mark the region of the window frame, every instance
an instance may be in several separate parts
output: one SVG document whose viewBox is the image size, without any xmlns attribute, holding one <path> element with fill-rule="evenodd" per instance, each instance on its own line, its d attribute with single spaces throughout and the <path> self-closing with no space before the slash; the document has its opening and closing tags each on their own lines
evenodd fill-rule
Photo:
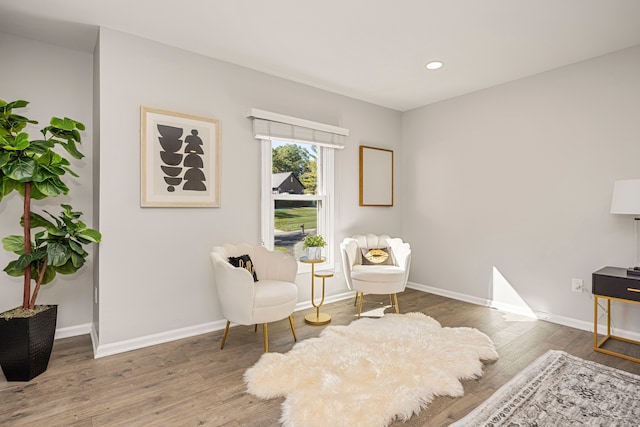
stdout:
<svg viewBox="0 0 640 427">
<path fill-rule="evenodd" d="M 316 143 L 304 141 L 288 141 L 284 139 L 261 139 L 262 179 L 261 204 L 261 235 L 262 245 L 273 251 L 274 241 L 274 209 L 276 200 L 316 200 L 319 204 L 317 222 L 317 233 L 323 235 L 328 244 L 324 249 L 325 262 L 314 265 L 316 270 L 331 269 L 335 264 L 334 203 L 334 178 L 335 170 L 334 166 L 335 148 L 327 147 Z M 317 147 L 317 164 L 316 168 L 317 178 L 316 195 L 273 194 L 272 189 L 272 152 L 273 142 L 314 145 Z M 312 271 L 309 263 L 301 263 L 297 258 L 298 266 L 298 274 Z"/>
</svg>

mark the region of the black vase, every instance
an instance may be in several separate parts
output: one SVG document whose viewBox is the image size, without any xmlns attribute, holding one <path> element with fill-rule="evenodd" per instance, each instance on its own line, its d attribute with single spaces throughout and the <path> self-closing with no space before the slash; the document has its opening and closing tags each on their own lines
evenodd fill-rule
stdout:
<svg viewBox="0 0 640 427">
<path fill-rule="evenodd" d="M 42 373 L 47 369 L 53 345 L 56 327 L 57 315 L 57 305 L 51 305 L 48 309 L 27 318 L 0 319 L 0 364 L 7 381 L 29 381 Z"/>
</svg>

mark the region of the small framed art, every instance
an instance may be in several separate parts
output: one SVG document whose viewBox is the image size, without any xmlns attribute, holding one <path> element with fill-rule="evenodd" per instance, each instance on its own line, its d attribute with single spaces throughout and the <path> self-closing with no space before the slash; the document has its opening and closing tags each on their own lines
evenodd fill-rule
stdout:
<svg viewBox="0 0 640 427">
<path fill-rule="evenodd" d="M 360 146 L 360 170 L 359 179 L 360 183 L 359 200 L 359 206 L 393 206 L 394 193 L 393 195 L 394 179 L 393 154 L 393 150 L 364 146 Z"/>
<path fill-rule="evenodd" d="M 220 169 L 219 165 L 220 139 L 220 124 L 217 119 L 155 109 L 142 106 L 141 111 L 141 207 L 219 207 Z"/>
</svg>

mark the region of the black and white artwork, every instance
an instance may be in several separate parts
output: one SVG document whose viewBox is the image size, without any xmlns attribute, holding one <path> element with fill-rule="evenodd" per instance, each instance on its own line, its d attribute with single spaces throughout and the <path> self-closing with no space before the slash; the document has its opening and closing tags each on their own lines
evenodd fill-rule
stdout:
<svg viewBox="0 0 640 427">
<path fill-rule="evenodd" d="M 142 137 L 141 142 L 142 175 L 141 180 L 141 207 L 219 207 L 219 140 L 220 128 L 219 121 L 215 119 L 142 107 L 141 112 Z"/>
</svg>

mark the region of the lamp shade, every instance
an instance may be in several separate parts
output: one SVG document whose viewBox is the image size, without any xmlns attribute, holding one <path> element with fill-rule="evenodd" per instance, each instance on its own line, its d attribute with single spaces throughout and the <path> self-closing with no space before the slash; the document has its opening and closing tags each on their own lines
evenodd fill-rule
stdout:
<svg viewBox="0 0 640 427">
<path fill-rule="evenodd" d="M 631 180 L 620 180 L 615 182 L 612 198 L 611 207 L 611 214 L 619 214 L 640 215 L 640 179 L 633 179 Z"/>
</svg>

